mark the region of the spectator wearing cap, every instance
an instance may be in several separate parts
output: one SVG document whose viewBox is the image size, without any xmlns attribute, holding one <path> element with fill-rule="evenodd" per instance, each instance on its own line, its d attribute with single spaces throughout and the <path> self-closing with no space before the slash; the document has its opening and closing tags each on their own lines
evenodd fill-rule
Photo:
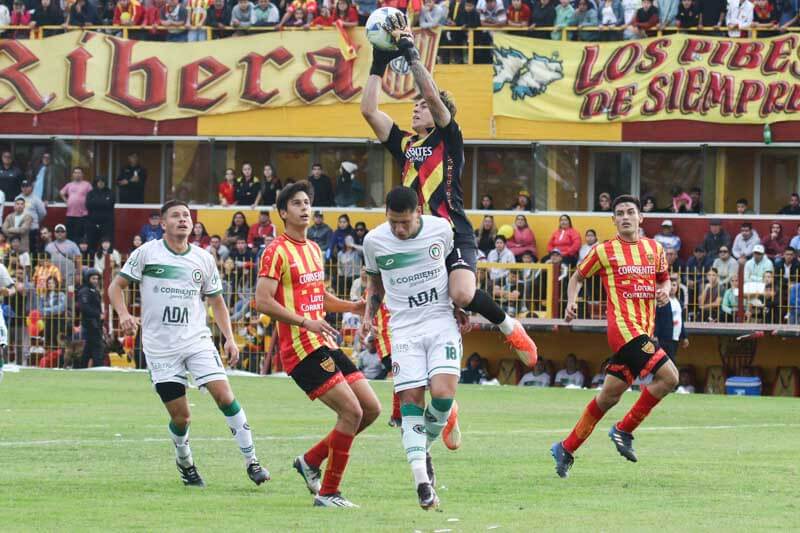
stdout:
<svg viewBox="0 0 800 533">
<path fill-rule="evenodd" d="M 74 167 L 71 176 L 71 181 L 62 187 L 60 191 L 60 195 L 63 201 L 67 203 L 66 218 L 67 237 L 73 241 L 77 241 L 85 237 L 88 218 L 88 211 L 86 205 L 86 199 L 93 186 L 84 180 L 84 173 L 82 167 Z"/>
<path fill-rule="evenodd" d="M 495 238 L 495 248 L 490 251 L 487 256 L 487 262 L 492 263 L 505 263 L 512 264 L 516 262 L 514 255 L 506 246 L 507 241 L 505 237 L 498 234 Z M 509 270 L 501 268 L 494 267 L 489 269 L 489 279 L 494 285 L 505 281 L 509 274 Z"/>
<path fill-rule="evenodd" d="M 340 173 L 337 179 L 335 198 L 336 206 L 345 208 L 354 207 L 363 199 L 364 188 L 356 179 L 356 174 L 358 167 L 356 164 L 349 161 L 343 161 L 340 167 Z"/>
<path fill-rule="evenodd" d="M 721 227 L 721 220 L 717 218 L 714 218 L 709 221 L 709 230 L 706 234 L 702 245 L 705 250 L 708 257 L 713 261 L 719 256 L 719 251 L 720 247 L 725 246 L 730 250 L 731 242 L 731 236 Z"/>
<path fill-rule="evenodd" d="M 3 200 L 7 199 L 14 198 L 20 193 L 20 185 L 23 179 L 23 173 L 15 163 L 11 150 L 4 150 L 0 158 L 0 189 L 4 194 Z"/>
<path fill-rule="evenodd" d="M 753 256 L 745 264 L 745 283 L 756 282 L 764 282 L 764 274 L 767 272 L 774 272 L 774 269 L 772 261 L 765 257 L 765 250 L 763 245 L 758 244 L 753 247 Z"/>
<path fill-rule="evenodd" d="M 565 263 L 572 265 L 576 264 L 581 245 L 581 238 L 579 234 L 573 227 L 570 216 L 566 214 L 562 214 L 559 218 L 559 227 L 552 234 L 548 243 L 548 252 L 552 253 L 557 247 Z"/>
<path fill-rule="evenodd" d="M 276 230 L 270 219 L 270 214 L 269 210 L 261 210 L 259 214 L 259 219 L 257 224 L 252 225 L 249 229 L 247 239 L 247 243 L 250 247 L 257 248 L 264 243 L 264 239 L 267 237 L 276 237 Z"/>
<path fill-rule="evenodd" d="M 29 250 L 33 250 L 37 248 L 40 224 L 44 219 L 47 213 L 47 210 L 40 197 L 36 196 L 33 191 L 33 183 L 27 180 L 23 180 L 21 184 L 22 193 L 17 198 L 22 198 L 25 203 L 25 212 L 31 216 L 31 226 L 29 238 Z"/>
<path fill-rule="evenodd" d="M 127 156 L 128 164 L 120 170 L 117 180 L 117 185 L 119 193 L 119 199 L 120 203 L 140 204 L 144 203 L 144 189 L 147 178 L 147 170 L 140 164 L 138 152 L 132 152 Z"/>
<path fill-rule="evenodd" d="M 532 211 L 532 206 L 531 197 L 530 193 L 526 190 L 520 190 L 517 197 L 515 204 L 510 207 L 511 210 L 524 211 Z"/>
<path fill-rule="evenodd" d="M 712 267 L 716 269 L 719 275 L 719 280 L 722 285 L 727 285 L 731 280 L 734 274 L 738 272 L 739 264 L 732 256 L 729 245 L 722 245 L 718 251 L 718 257 L 713 262 Z"/>
<path fill-rule="evenodd" d="M 75 286 L 75 277 L 76 262 L 80 260 L 81 253 L 77 244 L 73 241 L 67 238 L 67 230 L 64 224 L 57 224 L 54 229 L 55 239 L 45 247 L 45 252 L 48 253 L 53 264 L 57 267 L 61 274 L 61 278 L 66 281 L 66 285 L 69 287 Z"/>
<path fill-rule="evenodd" d="M 676 252 L 680 252 L 681 245 L 681 241 L 680 237 L 674 234 L 674 229 L 672 220 L 666 219 L 661 223 L 661 232 L 653 237 L 658 242 L 665 248 L 673 248 Z"/>
<path fill-rule="evenodd" d="M 160 212 L 154 211 L 149 214 L 148 223 L 143 225 L 139 233 L 144 243 L 154 240 L 161 239 L 163 236 L 163 229 L 161 225 Z"/>
<path fill-rule="evenodd" d="M 752 224 L 745 222 L 740 225 L 740 232 L 735 238 L 731 252 L 736 259 L 743 263 L 753 255 L 754 247 L 760 244 L 760 239 L 757 231 L 752 228 Z"/>
<path fill-rule="evenodd" d="M 789 245 L 789 240 L 783 233 L 781 224 L 777 222 L 773 222 L 770 226 L 770 234 L 762 240 L 762 245 L 764 246 L 766 255 L 772 260 L 778 258 Z"/>
<path fill-rule="evenodd" d="M 32 219 L 31 215 L 25 212 L 25 200 L 21 197 L 17 197 L 14 203 L 13 211 L 7 215 L 2 225 L 3 233 L 8 237 L 19 237 L 20 241 L 20 250 L 26 252 L 30 249 L 29 238 Z"/>
<path fill-rule="evenodd" d="M 307 234 L 308 238 L 318 244 L 323 254 L 326 254 L 332 237 L 333 232 L 330 226 L 325 223 L 323 213 L 318 210 L 314 212 L 314 223 L 309 228 Z"/>
<path fill-rule="evenodd" d="M 791 215 L 796 216 L 800 215 L 800 196 L 797 192 L 791 193 L 789 204 L 780 209 L 778 213 L 780 215 Z"/>
<path fill-rule="evenodd" d="M 106 177 L 102 176 L 97 176 L 94 183 L 94 188 L 87 196 L 86 202 L 88 213 L 88 220 L 87 239 L 90 251 L 95 251 L 103 239 L 107 239 L 112 242 L 114 233 L 114 210 L 115 202 L 113 192 L 108 188 Z"/>
</svg>

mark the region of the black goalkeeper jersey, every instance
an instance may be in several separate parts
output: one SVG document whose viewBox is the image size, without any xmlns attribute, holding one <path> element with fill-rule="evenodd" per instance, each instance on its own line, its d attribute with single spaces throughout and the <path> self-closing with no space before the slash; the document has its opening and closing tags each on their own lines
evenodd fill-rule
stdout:
<svg viewBox="0 0 800 533">
<path fill-rule="evenodd" d="M 472 226 L 464 211 L 463 194 L 461 179 L 464 163 L 463 136 L 457 123 L 453 120 L 443 128 L 433 127 L 427 135 L 423 136 L 403 131 L 394 123 L 388 139 L 383 144 L 391 153 L 400 166 L 403 185 L 416 190 L 424 212 L 444 218 L 450 222 L 454 229 L 456 244 L 464 241 L 474 243 L 474 234 Z"/>
</svg>

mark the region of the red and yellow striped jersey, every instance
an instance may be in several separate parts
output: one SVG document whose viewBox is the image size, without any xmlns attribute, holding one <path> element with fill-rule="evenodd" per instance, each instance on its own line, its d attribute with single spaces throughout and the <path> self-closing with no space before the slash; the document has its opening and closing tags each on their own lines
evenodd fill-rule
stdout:
<svg viewBox="0 0 800 533">
<path fill-rule="evenodd" d="M 619 236 L 614 239 L 595 245 L 578 267 L 580 274 L 587 278 L 597 274 L 601 276 L 607 295 L 608 342 L 614 352 L 619 351 L 626 343 L 643 334 L 652 336 L 654 329 L 656 302 L 656 284 L 669 280 L 668 265 L 662 246 L 655 240 L 648 238 L 641 238 L 635 242 L 624 241 Z"/>
<path fill-rule="evenodd" d="M 382 360 L 386 356 L 391 355 L 391 343 L 389 323 L 390 315 L 389 311 L 385 304 L 381 304 L 375 318 L 375 322 L 377 331 L 377 351 Z"/>
<path fill-rule="evenodd" d="M 274 298 L 281 305 L 310 320 L 325 319 L 324 298 L 325 294 L 323 257 L 319 246 L 311 240 L 296 241 L 284 233 L 274 240 L 264 252 L 261 259 L 259 270 L 259 277 L 268 277 L 278 281 L 278 286 Z M 285 371 L 290 374 L 299 361 L 324 345 L 336 350 L 336 344 L 322 336 L 295 325 L 277 322 L 280 355 Z"/>
</svg>

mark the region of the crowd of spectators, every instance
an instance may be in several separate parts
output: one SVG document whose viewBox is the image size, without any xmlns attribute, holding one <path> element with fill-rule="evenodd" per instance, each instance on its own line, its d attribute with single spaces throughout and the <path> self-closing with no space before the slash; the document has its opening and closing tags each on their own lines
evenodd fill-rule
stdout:
<svg viewBox="0 0 800 533">
<path fill-rule="evenodd" d="M 466 45 L 467 39 L 464 28 L 507 28 L 524 29 L 526 34 L 539 38 L 559 40 L 563 37 L 562 28 L 578 28 L 566 33 L 569 39 L 584 41 L 606 41 L 643 38 L 665 28 L 697 31 L 710 30 L 710 34 L 742 37 L 755 28 L 762 35 L 774 35 L 798 23 L 798 3 L 793 0 L 439 0 L 275 0 L 144 0 L 9 0 L 7 4 L 0 4 L 0 25 L 29 27 L 60 26 L 67 28 L 102 25 L 117 27 L 108 31 L 116 33 L 127 27 L 131 38 L 154 41 L 191 42 L 207 40 L 209 28 L 214 38 L 243 35 L 254 28 L 299 28 L 332 27 L 338 20 L 345 26 L 364 25 L 370 13 L 379 6 L 395 7 L 408 12 L 413 25 L 430 29 L 443 27 L 442 44 L 450 47 Z M 443 49 L 440 59 L 445 62 L 460 62 L 465 58 L 461 50 Z M 481 45 L 492 44 L 489 32 L 479 32 L 475 43 Z M 29 31 L 16 29 L 7 31 L 8 36 L 21 39 L 28 37 Z M 476 50 L 476 60 L 483 61 L 491 60 L 491 51 Z M 61 30 L 50 29 L 45 33 L 52 34 Z"/>
</svg>

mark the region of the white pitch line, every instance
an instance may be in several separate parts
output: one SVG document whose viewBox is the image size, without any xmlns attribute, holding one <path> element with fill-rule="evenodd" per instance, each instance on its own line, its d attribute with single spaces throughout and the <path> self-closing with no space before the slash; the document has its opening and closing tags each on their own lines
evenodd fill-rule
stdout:
<svg viewBox="0 0 800 533">
<path fill-rule="evenodd" d="M 171 439 L 163 437 L 121 438 L 113 436 L 105 439 L 66 439 L 15 441 L 0 441 L 0 447 L 17 447 L 63 445 L 113 445 L 117 443 L 172 443 Z M 665 432 L 702 431 L 745 429 L 794 428 L 800 427 L 800 423 L 767 423 L 761 424 L 688 426 L 666 426 L 644 427 L 637 429 L 638 432 Z M 323 435 L 315 435 L 279 436 L 255 436 L 254 441 L 292 441 L 319 440 Z M 558 429 L 522 429 L 506 431 L 503 433 L 520 435 L 531 434 L 561 434 L 569 432 L 573 428 L 560 428 Z M 374 434 L 367 433 L 358 437 L 359 440 L 366 439 L 377 439 L 396 440 L 396 433 Z M 232 437 L 192 437 L 191 442 L 228 442 Z M 465 431 L 466 436 L 497 436 L 497 431 Z"/>
</svg>

